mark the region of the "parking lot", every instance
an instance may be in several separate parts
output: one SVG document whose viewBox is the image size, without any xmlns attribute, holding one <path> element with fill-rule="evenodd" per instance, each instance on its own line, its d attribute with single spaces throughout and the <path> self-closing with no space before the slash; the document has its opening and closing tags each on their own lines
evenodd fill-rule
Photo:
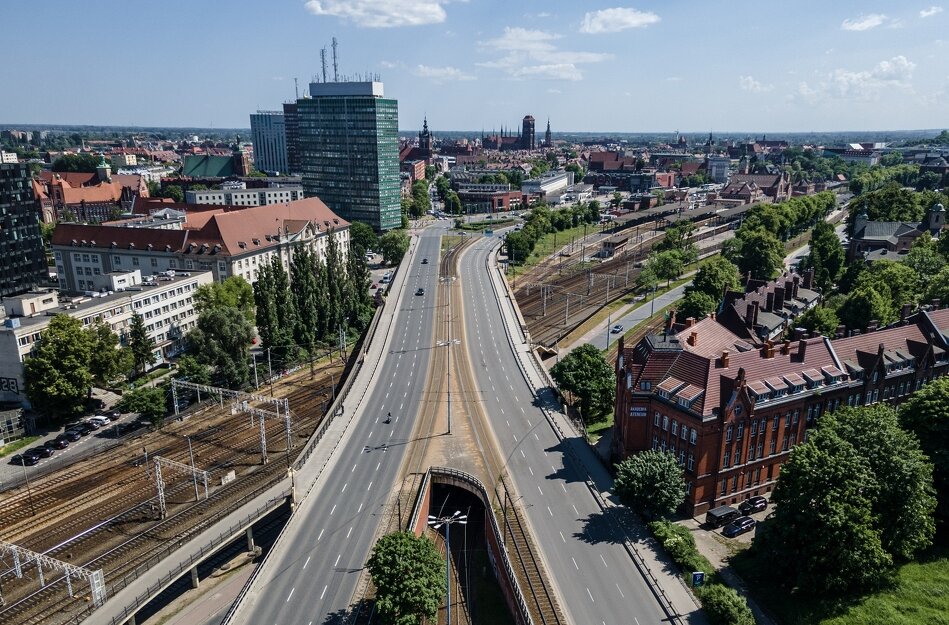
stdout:
<svg viewBox="0 0 949 625">
<path fill-rule="evenodd" d="M 757 528 L 729 539 L 722 534 L 722 528 L 711 529 L 700 524 L 704 520 L 704 516 L 699 518 L 689 518 L 678 522 L 689 529 L 695 539 L 697 548 L 701 554 L 708 558 L 716 569 L 720 569 L 727 565 L 727 559 L 750 546 L 756 534 Z M 748 515 L 760 524 L 772 510 L 770 504 L 762 511 Z"/>
</svg>

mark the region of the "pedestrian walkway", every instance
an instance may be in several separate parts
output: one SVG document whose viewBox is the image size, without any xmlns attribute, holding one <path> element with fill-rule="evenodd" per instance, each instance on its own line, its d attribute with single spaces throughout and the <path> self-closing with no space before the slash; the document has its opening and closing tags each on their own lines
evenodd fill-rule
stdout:
<svg viewBox="0 0 949 625">
<path fill-rule="evenodd" d="M 633 561 L 656 591 L 667 600 L 682 622 L 691 625 L 708 625 L 697 600 L 676 572 L 678 568 L 655 541 L 643 523 L 626 509 L 617 505 L 612 494 L 613 479 L 570 422 L 558 403 L 552 391 L 554 384 L 531 350 L 530 344 L 521 329 L 525 327 L 513 300 L 513 296 L 497 265 L 495 256 L 491 255 L 488 270 L 497 295 L 509 341 L 523 373 L 547 415 L 554 430 L 587 475 L 588 486 L 603 510 L 616 518 L 626 537 L 625 547 Z"/>
</svg>

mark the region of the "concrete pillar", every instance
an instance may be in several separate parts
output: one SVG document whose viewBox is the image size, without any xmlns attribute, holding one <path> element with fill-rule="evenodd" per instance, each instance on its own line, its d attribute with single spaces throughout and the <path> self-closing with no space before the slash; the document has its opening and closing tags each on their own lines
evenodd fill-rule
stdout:
<svg viewBox="0 0 949 625">
<path fill-rule="evenodd" d="M 249 552 L 253 552 L 255 548 L 255 544 L 253 534 L 253 526 L 249 526 L 246 530 L 247 545 L 247 549 Z"/>
<path fill-rule="evenodd" d="M 198 589 L 200 581 L 196 565 L 190 570 L 192 587 L 194 589 Z"/>
</svg>

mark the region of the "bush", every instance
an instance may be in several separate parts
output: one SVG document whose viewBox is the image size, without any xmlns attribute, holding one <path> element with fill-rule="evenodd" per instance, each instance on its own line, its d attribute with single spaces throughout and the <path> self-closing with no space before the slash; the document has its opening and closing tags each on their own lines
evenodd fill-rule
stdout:
<svg viewBox="0 0 949 625">
<path fill-rule="evenodd" d="M 755 620 L 753 614 L 747 604 L 746 600 L 733 589 L 720 584 L 710 584 L 701 589 L 700 595 L 705 613 L 711 625 L 755 625 Z"/>
<path fill-rule="evenodd" d="M 714 569 L 709 561 L 698 552 L 694 539 L 690 531 L 685 527 L 669 521 L 662 520 L 652 522 L 648 525 L 653 534 L 676 563 L 683 571 L 684 576 L 690 580 L 691 573 L 697 571 L 705 572 L 707 578 L 714 575 Z"/>
</svg>

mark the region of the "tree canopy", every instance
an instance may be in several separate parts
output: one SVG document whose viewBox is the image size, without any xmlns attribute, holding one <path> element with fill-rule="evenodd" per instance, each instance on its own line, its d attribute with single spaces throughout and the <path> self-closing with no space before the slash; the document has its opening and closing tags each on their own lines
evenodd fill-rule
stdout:
<svg viewBox="0 0 949 625">
<path fill-rule="evenodd" d="M 134 312 L 129 326 L 128 343 L 132 356 L 134 367 L 137 372 L 144 372 L 148 366 L 155 362 L 155 356 L 154 352 L 155 346 L 154 340 L 148 334 L 142 316 Z"/>
<path fill-rule="evenodd" d="M 771 232 L 762 227 L 747 229 L 743 227 L 737 231 L 735 238 L 725 242 L 722 255 L 736 266 L 742 275 L 751 274 L 752 278 L 762 280 L 771 280 L 783 266 L 784 248 L 780 240 Z"/>
<path fill-rule="evenodd" d="M 253 287 L 241 276 L 233 275 L 228 277 L 222 282 L 214 282 L 199 286 L 193 297 L 195 310 L 199 313 L 216 306 L 226 306 L 237 308 L 253 323 L 255 316 Z"/>
<path fill-rule="evenodd" d="M 803 262 L 801 269 L 814 268 L 814 284 L 823 290 L 828 289 L 837 282 L 843 272 L 845 263 L 845 256 L 844 249 L 835 231 L 835 227 L 822 219 L 815 227 L 811 238 L 809 254 Z"/>
<path fill-rule="evenodd" d="M 385 621 L 394 625 L 417 625 L 422 619 L 435 620 L 445 589 L 445 562 L 432 541 L 425 537 L 417 537 L 411 532 L 398 532 L 385 535 L 379 539 L 373 549 L 367 564 L 376 591 L 375 608 Z"/>
<path fill-rule="evenodd" d="M 379 240 L 379 251 L 382 253 L 385 263 L 392 265 L 398 264 L 402 259 L 408 250 L 410 241 L 408 236 L 404 231 L 398 230 L 392 230 L 382 235 Z"/>
<path fill-rule="evenodd" d="M 615 396 L 615 376 L 613 368 L 605 359 L 597 348 L 591 344 L 584 344 L 572 351 L 551 368 L 551 376 L 562 391 L 569 392 L 579 400 L 581 414 L 587 422 L 593 422 L 605 417 L 606 413 L 612 408 Z"/>
<path fill-rule="evenodd" d="M 88 153 L 80 154 L 65 154 L 54 161 L 52 167 L 52 172 L 79 172 L 92 173 L 96 172 L 99 163 L 101 159 L 99 155 Z"/>
<path fill-rule="evenodd" d="M 721 300 L 726 289 L 738 289 L 741 282 L 737 267 L 727 259 L 717 254 L 711 258 L 700 267 L 686 291 L 703 293 L 714 299 L 716 303 Z"/>
<path fill-rule="evenodd" d="M 937 497 L 939 514 L 944 519 L 949 519 L 949 378 L 942 377 L 934 380 L 912 395 L 899 407 L 899 418 L 902 425 L 917 436 L 923 451 L 933 464 L 933 480 Z"/>
<path fill-rule="evenodd" d="M 166 392 L 159 386 L 143 386 L 124 393 L 117 405 L 118 408 L 124 412 L 131 412 L 139 414 L 154 424 L 159 424 L 166 412 Z"/>
<path fill-rule="evenodd" d="M 249 346 L 253 336 L 253 328 L 241 311 L 230 307 L 213 307 L 200 314 L 196 325 L 187 336 L 189 349 L 199 363 L 214 367 L 218 375 L 229 388 L 239 389 L 247 385 L 249 376 Z"/>
<path fill-rule="evenodd" d="M 367 224 L 362 222 L 354 221 L 350 226 L 349 231 L 350 243 L 352 247 L 360 247 L 364 252 L 368 250 L 375 250 L 378 244 L 378 238 L 372 227 Z"/>
<path fill-rule="evenodd" d="M 134 369 L 134 358 L 129 348 L 118 348 L 119 338 L 107 324 L 100 321 L 93 324 L 86 329 L 90 342 L 89 370 L 95 383 L 103 387 L 118 378 L 128 375 Z"/>
<path fill-rule="evenodd" d="M 86 397 L 93 380 L 89 370 L 90 348 L 89 336 L 83 330 L 82 322 L 65 314 L 59 314 L 54 316 L 35 344 L 28 359 L 24 361 L 24 375 L 27 395 L 35 409 L 57 416 L 69 416 L 82 413 Z"/>
<path fill-rule="evenodd" d="M 660 517 L 672 514 L 685 499 L 686 489 L 683 470 L 673 454 L 657 450 L 646 450 L 632 455 L 617 465 L 616 469 L 615 490 L 623 503 L 638 512 L 648 517 Z"/>
</svg>

